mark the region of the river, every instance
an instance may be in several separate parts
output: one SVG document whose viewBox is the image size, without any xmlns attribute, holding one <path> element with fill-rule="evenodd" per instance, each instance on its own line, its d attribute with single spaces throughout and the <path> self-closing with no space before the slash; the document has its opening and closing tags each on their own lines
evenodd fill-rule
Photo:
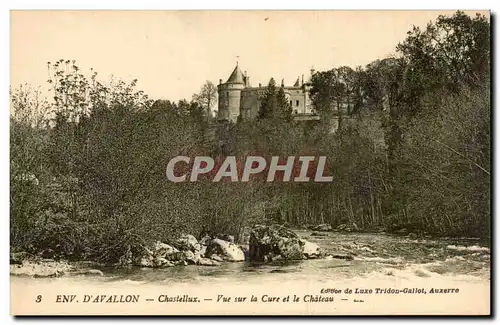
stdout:
<svg viewBox="0 0 500 325">
<path fill-rule="evenodd" d="M 101 268 L 105 276 L 65 276 L 58 278 L 38 278 L 11 276 L 11 286 L 13 301 L 13 310 L 23 313 L 21 305 L 30 304 L 30 312 L 46 314 L 56 313 L 115 314 L 289 314 L 444 314 L 452 313 L 467 314 L 484 314 L 489 312 L 490 296 L 490 249 L 479 244 L 479 239 L 449 239 L 413 238 L 383 234 L 349 233 L 324 233 L 317 236 L 308 231 L 296 231 L 301 237 L 318 244 L 328 254 L 339 256 L 353 255 L 353 260 L 333 258 L 261 265 L 251 265 L 247 263 L 225 263 L 217 267 L 189 265 L 159 269 L 135 268 L 127 269 Z M 111 292 L 115 294 L 136 293 L 151 302 L 142 305 L 116 304 L 112 306 L 103 304 L 89 306 L 84 304 L 63 305 L 56 303 L 58 294 L 75 294 L 81 299 L 85 294 L 95 296 Z M 203 303 L 194 307 L 188 303 L 170 303 L 168 308 L 159 302 L 161 294 L 172 297 L 186 295 L 197 296 Z M 299 297 L 300 303 L 271 303 L 263 295 L 283 300 L 287 294 Z M 317 296 L 325 298 L 335 297 L 337 304 L 326 307 L 324 303 L 310 303 Z M 253 295 L 258 301 L 251 303 L 241 303 L 229 309 L 228 304 L 234 304 L 235 296 L 247 297 L 249 301 Z M 402 290 L 408 288 L 407 293 L 393 294 L 377 294 L 376 289 Z M 432 294 L 432 289 L 459 289 L 460 293 L 444 292 Z M 44 296 L 44 303 L 32 303 L 37 295 Z M 232 297 L 234 301 L 217 302 L 220 296 Z M 345 289 L 357 290 L 357 295 L 349 294 Z M 417 290 L 423 290 L 426 295 L 417 294 Z M 373 307 L 375 302 L 383 303 L 378 307 Z"/>
</svg>

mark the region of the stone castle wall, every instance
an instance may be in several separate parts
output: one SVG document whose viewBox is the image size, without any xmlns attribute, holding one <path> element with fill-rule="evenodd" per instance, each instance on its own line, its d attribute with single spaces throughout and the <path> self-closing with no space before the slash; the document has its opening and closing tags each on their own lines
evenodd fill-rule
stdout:
<svg viewBox="0 0 500 325">
<path fill-rule="evenodd" d="M 257 117 L 260 105 L 260 100 L 265 93 L 267 87 L 259 85 L 259 87 L 251 87 L 249 83 L 249 77 L 236 66 L 226 83 L 222 83 L 221 79 L 218 88 L 219 101 L 218 108 L 218 119 L 236 122 L 239 116 L 245 119 L 252 119 Z M 309 96 L 310 84 L 306 83 L 299 84 L 298 79 L 296 83 L 293 87 L 284 87 L 286 96 L 292 108 L 293 114 L 298 116 L 303 115 L 312 115 L 312 109 L 311 101 Z"/>
</svg>

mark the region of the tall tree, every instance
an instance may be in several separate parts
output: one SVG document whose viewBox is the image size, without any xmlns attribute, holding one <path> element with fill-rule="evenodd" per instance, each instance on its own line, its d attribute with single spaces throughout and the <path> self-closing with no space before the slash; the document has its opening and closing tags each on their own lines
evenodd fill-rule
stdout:
<svg viewBox="0 0 500 325">
<path fill-rule="evenodd" d="M 354 96 L 358 77 L 356 72 L 352 68 L 345 66 L 331 69 L 327 71 L 315 73 L 312 78 L 312 88 L 310 93 L 315 110 L 326 120 L 328 120 L 337 115 L 340 129 L 342 126 L 342 120 L 345 108 L 344 104 L 347 104 L 347 114 L 351 114 L 351 101 Z"/>
<path fill-rule="evenodd" d="M 339 101 L 343 102 L 347 105 L 346 110 L 347 115 L 350 115 L 352 110 L 352 99 L 353 99 L 356 86 L 356 79 L 357 81 L 356 71 L 351 68 L 347 66 L 342 66 L 337 68 L 337 72 L 338 78 L 340 82 L 343 86 L 341 90 Z"/>
<path fill-rule="evenodd" d="M 272 118 L 273 116 L 274 109 L 276 106 L 276 101 L 277 89 L 275 79 L 271 78 L 266 89 L 261 101 L 259 109 L 258 118 L 262 119 L 267 118 Z"/>
<path fill-rule="evenodd" d="M 217 88 L 212 82 L 207 80 L 202 86 L 199 93 L 193 95 L 193 101 L 199 104 L 204 110 L 206 115 L 210 117 L 212 113 L 212 109 L 216 102 L 217 98 Z"/>
<path fill-rule="evenodd" d="M 488 76 L 490 72 L 490 23 L 484 15 L 478 14 L 473 18 L 461 11 L 457 11 L 452 17 L 440 15 L 435 22 L 430 22 L 423 30 L 418 27 L 414 27 L 405 40 L 396 47 L 411 67 L 410 81 L 413 88 L 420 89 L 421 93 L 416 93 L 417 96 L 427 91 L 441 87 L 445 87 L 455 92 L 459 91 L 461 85 L 478 86 L 481 80 Z"/>
<path fill-rule="evenodd" d="M 311 79 L 312 83 L 312 87 L 310 93 L 314 109 L 317 113 L 323 116 L 331 116 L 336 108 L 336 96 L 335 85 L 337 81 L 337 77 L 335 71 L 332 69 L 327 71 L 321 71 L 314 73 Z"/>
<path fill-rule="evenodd" d="M 284 121 L 288 122 L 292 120 L 292 108 L 289 101 L 286 96 L 285 91 L 283 86 L 281 86 L 278 91 L 276 95 L 277 99 L 277 106 L 275 112 L 275 117 Z"/>
<path fill-rule="evenodd" d="M 268 86 L 261 100 L 261 104 L 259 110 L 258 118 L 263 119 L 273 119 L 283 121 L 291 121 L 292 117 L 292 109 L 288 99 L 287 99 L 283 85 L 279 88 L 276 87 L 275 79 L 271 78 L 269 82 Z"/>
</svg>

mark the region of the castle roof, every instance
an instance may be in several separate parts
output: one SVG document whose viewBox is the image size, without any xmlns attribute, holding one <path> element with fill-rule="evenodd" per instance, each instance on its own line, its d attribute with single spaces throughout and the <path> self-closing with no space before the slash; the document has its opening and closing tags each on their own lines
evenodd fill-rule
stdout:
<svg viewBox="0 0 500 325">
<path fill-rule="evenodd" d="M 244 84 L 243 72 L 241 70 L 238 66 L 237 64 L 236 66 L 229 78 L 228 77 L 227 83 L 239 83 Z"/>
</svg>

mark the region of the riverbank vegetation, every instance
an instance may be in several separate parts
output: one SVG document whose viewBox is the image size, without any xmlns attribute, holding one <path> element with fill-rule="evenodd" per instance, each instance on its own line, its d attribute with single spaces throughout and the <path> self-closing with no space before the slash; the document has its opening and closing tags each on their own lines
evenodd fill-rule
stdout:
<svg viewBox="0 0 500 325">
<path fill-rule="evenodd" d="M 424 29 L 414 28 L 398 46 L 393 57 L 375 61 L 364 67 L 338 67 L 313 73 L 311 99 L 320 121 L 295 121 L 282 89 L 271 80 L 256 120 L 222 124 L 208 114 L 214 104 L 214 86 L 208 82 L 191 101 L 153 100 L 137 89 L 135 80 L 130 83 L 120 81 L 102 82 L 94 70 L 88 78 L 72 60 L 47 62 L 53 99 L 45 100 L 39 90 L 27 85 L 11 90 L 10 159 L 10 237 L 12 250 L 69 258 L 116 262 L 127 252 L 138 250 L 156 240 L 168 243 L 184 232 L 200 238 L 204 235 L 231 234 L 238 239 L 246 226 L 255 224 L 284 223 L 297 227 L 326 223 L 335 226 L 349 224 L 362 231 L 407 231 L 418 235 L 455 236 L 474 236 L 489 240 L 491 210 L 490 206 L 491 166 L 490 22 L 483 16 L 472 17 L 459 12 L 449 17 L 440 16 Z M 257 175 L 249 183 L 213 182 L 168 183 L 164 172 L 168 161 L 176 155 L 206 155 L 222 160 L 227 154 L 243 158 L 251 155 L 274 156 L 325 155 L 334 179 L 332 183 L 303 183 L 265 182 Z M 332 120 L 338 121 L 337 131 L 332 131 Z"/>
</svg>

